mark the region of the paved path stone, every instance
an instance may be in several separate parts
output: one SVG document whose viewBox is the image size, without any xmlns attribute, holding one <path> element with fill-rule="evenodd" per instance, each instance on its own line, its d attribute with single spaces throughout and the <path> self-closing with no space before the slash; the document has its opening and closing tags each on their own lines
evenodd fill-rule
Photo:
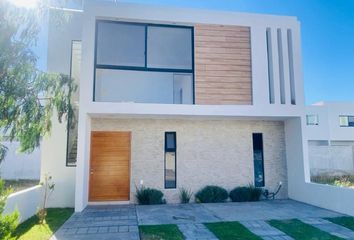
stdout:
<svg viewBox="0 0 354 240">
<path fill-rule="evenodd" d="M 185 240 L 218 240 L 213 233 L 208 230 L 203 224 L 199 223 L 195 224 L 178 224 L 178 227 L 182 233 L 185 237 Z"/>
<path fill-rule="evenodd" d="M 309 218 L 301 219 L 300 217 L 300 220 L 315 227 L 320 229 L 321 230 L 344 239 L 354 239 L 354 232 L 351 230 L 342 226 L 335 224 L 327 220 L 319 218 Z"/>
<path fill-rule="evenodd" d="M 115 206 L 90 206 L 80 213 L 75 213 L 55 234 L 50 240 L 94 240 L 98 239 L 107 240 L 139 240 L 139 234 L 135 206 L 133 205 L 119 205 Z"/>
<path fill-rule="evenodd" d="M 247 228 L 253 233 L 259 236 L 265 240 L 292 240 L 294 239 L 287 235 L 283 232 L 273 227 L 264 221 L 260 220 L 252 220 L 250 221 L 241 221 L 240 223 L 242 224 Z"/>
</svg>

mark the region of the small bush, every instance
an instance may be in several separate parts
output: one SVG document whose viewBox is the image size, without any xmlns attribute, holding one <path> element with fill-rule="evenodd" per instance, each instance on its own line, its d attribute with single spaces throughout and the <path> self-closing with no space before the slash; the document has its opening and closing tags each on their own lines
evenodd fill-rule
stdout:
<svg viewBox="0 0 354 240">
<path fill-rule="evenodd" d="M 4 215 L 3 213 L 5 205 L 7 198 L 12 191 L 11 189 L 6 189 L 4 183 L 4 181 L 0 179 L 0 239 L 12 239 L 12 235 L 18 225 L 19 217 L 19 212 L 16 210 L 11 214 Z"/>
<path fill-rule="evenodd" d="M 137 188 L 136 193 L 136 197 L 138 201 L 139 204 L 144 205 L 163 204 L 167 202 L 163 199 L 163 193 L 160 191 L 156 189 L 148 188 L 146 188 L 143 186 L 139 188 Z"/>
<path fill-rule="evenodd" d="M 181 188 L 179 194 L 180 202 L 183 204 L 189 203 L 191 198 L 193 194 L 192 191 L 188 190 L 184 188 Z"/>
<path fill-rule="evenodd" d="M 229 195 L 231 200 L 234 202 L 242 202 L 255 201 L 259 201 L 260 197 L 262 193 L 262 189 L 261 188 L 257 188 L 251 185 L 250 186 L 238 187 L 234 188 L 230 193 Z"/>
<path fill-rule="evenodd" d="M 217 186 L 206 186 L 197 192 L 195 196 L 197 202 L 205 203 L 209 203 L 224 202 L 228 198 L 228 194 L 226 190 L 224 188 Z"/>
</svg>

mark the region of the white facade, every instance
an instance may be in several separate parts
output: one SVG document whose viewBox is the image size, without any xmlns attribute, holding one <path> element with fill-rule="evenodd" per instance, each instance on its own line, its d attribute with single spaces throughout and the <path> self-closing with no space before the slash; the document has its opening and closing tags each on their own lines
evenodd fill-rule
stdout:
<svg viewBox="0 0 354 240">
<path fill-rule="evenodd" d="M 354 127 L 340 125 L 340 116 L 354 116 L 354 102 L 320 102 L 306 107 L 306 115 L 318 115 L 318 125 L 306 125 L 306 132 L 309 140 L 338 141 L 354 141 Z"/>
<path fill-rule="evenodd" d="M 75 206 L 75 211 L 81 211 L 88 205 L 89 185 L 90 140 L 91 132 L 97 129 L 131 131 L 133 136 L 138 136 L 141 128 L 138 118 L 142 125 L 155 120 L 164 125 L 170 121 L 181 121 L 193 120 L 197 127 L 203 126 L 203 121 L 217 120 L 234 122 L 235 126 L 244 122 L 255 123 L 261 126 L 249 127 L 249 133 L 265 128 L 264 121 L 277 122 L 283 125 L 278 137 L 283 136 L 284 152 L 280 162 L 286 166 L 288 196 L 294 199 L 345 213 L 354 214 L 354 208 L 347 202 L 337 204 L 334 200 L 344 197 L 354 197 L 354 192 L 310 183 L 307 137 L 304 126 L 306 125 L 302 70 L 300 24 L 295 17 L 288 17 L 203 10 L 185 9 L 107 2 L 86 1 L 83 12 L 72 12 L 72 24 L 61 32 L 49 33 L 48 70 L 68 74 L 70 73 L 70 42 L 74 40 L 82 40 L 79 110 L 77 164 L 76 168 L 65 166 L 66 150 L 66 134 L 65 125 L 58 125 L 49 138 L 44 141 L 42 155 L 42 174 L 46 172 L 53 173 L 57 188 L 54 193 L 56 201 L 52 205 Z M 204 105 L 140 103 L 126 102 L 102 102 L 94 101 L 95 28 L 97 20 L 103 20 L 191 26 L 195 24 L 234 25 L 250 27 L 251 36 L 251 55 L 252 105 Z M 140 137 L 132 141 L 133 147 L 132 164 L 138 164 L 139 155 L 136 146 L 144 138 Z M 178 129 L 183 132 L 182 124 L 178 122 L 167 126 L 166 129 L 157 128 L 162 131 Z M 334 201 L 325 201 L 323 197 L 325 191 L 335 191 L 337 195 L 329 196 Z M 210 137 L 216 136 L 212 127 L 208 125 Z M 139 172 L 130 173 L 139 182 Z M 168 196 L 172 200 L 176 190 L 169 191 Z M 154 129 L 149 129 L 149 137 L 153 136 Z M 271 164 L 266 167 L 280 167 Z M 246 151 L 250 152 L 245 142 Z M 203 144 L 200 149 L 207 148 Z M 221 168 L 224 163 L 220 160 Z M 160 183 L 154 183 L 158 187 Z"/>
<path fill-rule="evenodd" d="M 354 116 L 354 102 L 320 102 L 306 107 L 306 118 L 307 120 L 305 130 L 308 142 L 311 173 L 314 175 L 326 173 L 343 175 L 341 174 L 354 174 L 354 126 L 350 126 L 349 122 L 341 122 L 341 118 L 346 118 Z"/>
<path fill-rule="evenodd" d="M 88 188 L 90 147 L 91 118 L 113 117 L 120 118 L 158 118 L 235 119 L 253 119 L 282 120 L 302 115 L 304 103 L 300 48 L 300 31 L 299 24 L 296 18 L 226 12 L 221 12 L 202 10 L 180 9 L 160 7 L 153 7 L 146 5 L 103 3 L 91 2 L 85 6 L 83 15 L 82 54 L 82 66 L 80 88 L 80 105 L 78 151 L 78 156 L 76 176 L 76 185 L 81 187 L 76 187 L 75 200 L 75 211 L 81 211 L 88 203 Z M 93 81 L 94 57 L 95 23 L 96 19 L 105 19 L 136 22 L 143 22 L 173 24 L 192 25 L 196 23 L 249 26 L 251 30 L 253 105 L 185 105 L 125 103 L 93 102 Z M 268 75 L 266 30 L 270 28 L 275 36 L 278 29 L 283 29 L 282 33 L 285 34 L 287 29 L 291 29 L 293 34 L 293 54 L 296 97 L 296 105 L 291 104 L 291 97 L 290 90 L 285 92 L 286 104 L 281 104 L 280 99 L 281 92 L 280 87 L 278 55 L 275 39 L 271 40 L 274 48 L 273 56 L 274 90 L 275 104 L 269 104 L 269 86 Z M 285 76 L 289 76 L 289 62 L 283 64 Z M 290 89 L 290 79 L 286 77 L 284 81 L 287 87 L 284 89 Z"/>
</svg>

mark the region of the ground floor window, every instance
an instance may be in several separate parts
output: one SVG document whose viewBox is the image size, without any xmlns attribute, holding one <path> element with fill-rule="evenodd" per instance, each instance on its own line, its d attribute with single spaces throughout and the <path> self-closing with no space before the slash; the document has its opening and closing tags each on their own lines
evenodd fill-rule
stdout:
<svg viewBox="0 0 354 240">
<path fill-rule="evenodd" d="M 254 168 L 254 172 L 255 186 L 258 187 L 264 187 L 265 183 L 264 182 L 264 165 L 263 146 L 263 138 L 262 133 L 253 133 L 253 148 Z"/>
<path fill-rule="evenodd" d="M 168 189 L 172 188 L 176 188 L 176 132 L 165 132 L 165 188 Z"/>
</svg>

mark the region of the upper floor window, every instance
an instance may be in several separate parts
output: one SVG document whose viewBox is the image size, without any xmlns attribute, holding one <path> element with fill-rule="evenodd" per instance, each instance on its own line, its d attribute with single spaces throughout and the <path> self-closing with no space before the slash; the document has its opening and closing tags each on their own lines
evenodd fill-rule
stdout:
<svg viewBox="0 0 354 240">
<path fill-rule="evenodd" d="M 123 66 L 140 67 L 145 67 L 145 26 L 141 25 L 127 24 L 123 24 L 112 22 L 98 22 L 97 29 L 97 65 Z"/>
<path fill-rule="evenodd" d="M 120 22 L 102 20 L 98 20 L 96 26 L 95 74 L 94 87 L 94 101 L 111 102 L 163 103 L 186 104 L 194 104 L 194 90 L 193 27 L 185 26 Z"/>
<path fill-rule="evenodd" d="M 339 119 L 340 127 L 354 127 L 354 116 L 339 116 Z"/>
<path fill-rule="evenodd" d="M 310 115 L 306 115 L 306 119 L 307 125 L 319 125 L 319 118 L 317 114 L 308 114 Z"/>
</svg>

